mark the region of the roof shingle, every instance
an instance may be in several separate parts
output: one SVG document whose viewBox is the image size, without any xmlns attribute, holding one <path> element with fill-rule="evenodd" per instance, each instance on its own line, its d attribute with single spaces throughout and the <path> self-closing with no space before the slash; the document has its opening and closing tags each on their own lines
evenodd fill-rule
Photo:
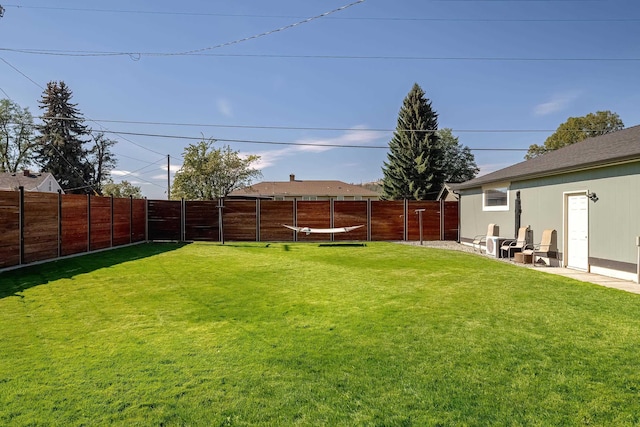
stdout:
<svg viewBox="0 0 640 427">
<path fill-rule="evenodd" d="M 611 164 L 632 160 L 640 160 L 640 125 L 592 138 L 558 149 L 538 157 L 519 163 L 460 184 L 451 184 L 454 189 L 465 189 L 478 187 L 490 183 L 527 179 L 564 173 L 582 169 Z"/>
</svg>

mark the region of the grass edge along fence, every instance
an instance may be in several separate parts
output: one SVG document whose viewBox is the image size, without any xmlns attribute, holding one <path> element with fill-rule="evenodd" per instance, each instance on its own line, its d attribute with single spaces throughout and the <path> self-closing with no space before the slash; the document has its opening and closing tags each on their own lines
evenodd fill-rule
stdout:
<svg viewBox="0 0 640 427">
<path fill-rule="evenodd" d="M 458 202 L 432 201 L 350 201 L 334 200 L 312 201 L 234 200 L 230 199 L 215 201 L 154 200 L 54 193 L 27 192 L 21 191 L 0 191 L 0 269 L 8 268 L 147 241 L 264 241 L 299 242 L 381 241 L 458 240 Z M 359 225 L 364 226 L 348 233 L 306 235 L 286 229 L 283 224 L 316 228 L 332 228 Z"/>
<path fill-rule="evenodd" d="M 18 191 L 0 191 L 0 269 L 56 259 L 62 257 L 92 252 L 145 241 L 147 240 L 147 202 L 143 199 L 102 197 L 97 196 L 54 193 L 26 192 L 22 188 Z"/>
</svg>

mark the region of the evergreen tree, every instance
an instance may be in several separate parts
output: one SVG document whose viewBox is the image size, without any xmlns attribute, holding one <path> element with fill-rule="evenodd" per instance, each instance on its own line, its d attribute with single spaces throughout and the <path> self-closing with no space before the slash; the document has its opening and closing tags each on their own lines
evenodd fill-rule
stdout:
<svg viewBox="0 0 640 427">
<path fill-rule="evenodd" d="M 77 104 L 71 103 L 72 93 L 65 83 L 52 81 L 48 83 L 40 102 L 40 109 L 43 110 L 42 119 L 43 123 L 38 128 L 40 134 L 38 138 L 39 148 L 37 159 L 42 171 L 52 173 L 66 192 L 77 193 L 85 193 L 93 191 L 89 184 L 91 179 L 91 166 L 87 160 L 87 151 L 84 147 L 89 130 L 84 124 L 84 119 L 77 108 Z"/>
<path fill-rule="evenodd" d="M 388 160 L 384 163 L 383 172 L 383 199 L 390 200 L 408 199 L 413 200 L 434 200 L 437 196 L 444 181 L 444 174 L 442 168 L 444 154 L 436 132 L 438 127 L 437 114 L 432 108 L 431 101 L 427 99 L 421 87 L 416 83 L 406 97 L 400 110 L 396 130 L 392 139 L 389 144 Z"/>
</svg>

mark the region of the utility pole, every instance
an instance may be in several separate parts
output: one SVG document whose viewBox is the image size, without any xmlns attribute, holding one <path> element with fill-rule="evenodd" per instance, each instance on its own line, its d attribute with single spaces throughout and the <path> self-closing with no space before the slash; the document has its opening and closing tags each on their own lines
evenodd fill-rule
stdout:
<svg viewBox="0 0 640 427">
<path fill-rule="evenodd" d="M 167 155 L 167 200 L 170 200 L 170 160 L 170 156 L 168 153 Z"/>
</svg>

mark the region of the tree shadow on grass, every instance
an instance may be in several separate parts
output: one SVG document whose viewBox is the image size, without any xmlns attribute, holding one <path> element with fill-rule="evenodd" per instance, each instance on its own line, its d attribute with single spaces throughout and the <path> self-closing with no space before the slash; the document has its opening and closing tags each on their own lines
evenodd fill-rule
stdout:
<svg viewBox="0 0 640 427">
<path fill-rule="evenodd" d="M 0 299 L 17 294 L 32 287 L 42 285 L 60 279 L 71 278 L 75 276 L 122 263 L 149 257 L 178 249 L 187 244 L 181 243 L 151 243 L 149 244 L 141 244 L 76 256 L 34 265 L 28 265 L 18 269 L 0 272 Z"/>
</svg>

